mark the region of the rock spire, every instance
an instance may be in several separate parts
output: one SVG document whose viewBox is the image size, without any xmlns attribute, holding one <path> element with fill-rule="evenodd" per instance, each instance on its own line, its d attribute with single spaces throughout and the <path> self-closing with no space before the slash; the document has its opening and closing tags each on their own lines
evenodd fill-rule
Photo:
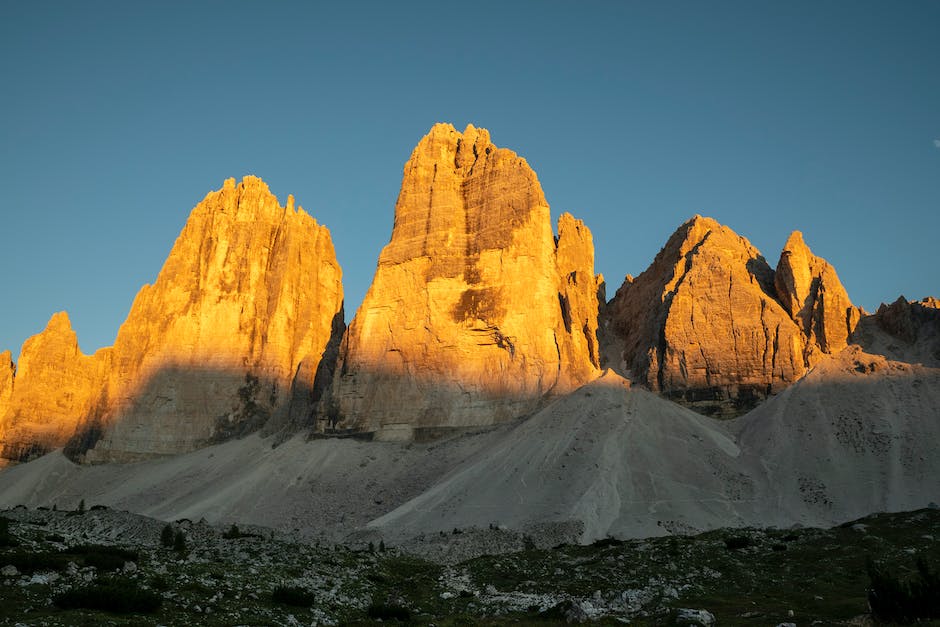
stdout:
<svg viewBox="0 0 940 627">
<path fill-rule="evenodd" d="M 807 340 L 806 363 L 812 366 L 822 354 L 836 353 L 847 346 L 849 337 L 860 319 L 860 311 L 853 306 L 833 267 L 826 260 L 814 255 L 804 242 L 801 231 L 794 231 L 787 240 L 779 259 L 774 278 L 776 293 L 784 308 L 796 323 Z"/>
<path fill-rule="evenodd" d="M 712 219 L 696 216 L 676 231 L 647 270 L 635 279 L 629 276 L 608 306 L 608 326 L 623 345 L 619 363 L 611 364 L 647 386 L 707 414 L 733 415 L 751 408 L 762 399 L 799 379 L 823 355 L 844 349 L 859 317 L 831 265 L 811 253 L 798 231 L 789 237 L 776 273 L 749 241 Z"/>
<path fill-rule="evenodd" d="M 116 339 L 101 411 L 91 416 L 73 443 L 74 452 L 92 461 L 122 461 L 155 454 L 173 454 L 256 430 L 290 411 L 290 401 L 310 404 L 316 368 L 334 333 L 335 318 L 342 318 L 343 295 L 340 272 L 329 232 L 288 198 L 287 206 L 281 206 L 262 180 L 249 175 L 237 184 L 232 178 L 195 207 L 154 284 L 142 287 Z"/>
<path fill-rule="evenodd" d="M 67 313 L 63 311 L 53 315 L 42 332 L 28 339 L 23 345 L 14 378 L 9 351 L 0 355 L 0 443 L 0 457 L 10 461 L 24 461 L 64 445 L 74 433 L 77 425 L 94 412 L 110 361 L 110 349 L 102 349 L 92 356 L 84 355 L 81 351 Z"/>
<path fill-rule="evenodd" d="M 381 253 L 373 282 L 344 339 L 329 414 L 332 425 L 374 432 L 381 438 L 414 438 L 415 430 L 491 424 L 530 413 L 546 395 L 566 392 L 597 375 L 596 343 L 597 281 L 593 273 L 593 246 L 589 229 L 569 215 L 561 216 L 557 243 L 551 227 L 549 208 L 535 173 L 521 156 L 492 144 L 488 131 L 468 126 L 462 134 L 448 124 L 437 124 L 418 144 L 406 164 L 390 242 Z"/>
</svg>

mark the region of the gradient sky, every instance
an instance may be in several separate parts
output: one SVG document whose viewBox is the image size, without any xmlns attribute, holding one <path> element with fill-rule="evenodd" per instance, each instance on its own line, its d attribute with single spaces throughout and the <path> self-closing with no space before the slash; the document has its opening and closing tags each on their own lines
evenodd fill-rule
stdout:
<svg viewBox="0 0 940 627">
<path fill-rule="evenodd" d="M 14 352 L 58 310 L 68 310 L 85 353 L 112 343 L 140 285 L 153 281 L 193 206 L 228 177 L 261 176 L 284 204 L 288 194 L 331 230 L 343 273 L 350 321 L 372 279 L 378 254 L 389 238 L 403 166 L 417 141 L 438 121 L 489 128 L 494 142 L 524 156 L 537 173 L 555 217 L 566 210 L 585 220 L 595 236 L 596 270 L 606 276 L 611 297 L 626 273 L 640 274 L 679 224 L 697 213 L 713 217 L 746 237 L 775 265 L 789 231 L 801 229 L 812 250 L 834 264 L 853 301 L 872 311 L 882 301 L 940 294 L 937 243 L 940 232 L 940 2 L 711 2 L 266 2 L 5 2 L 0 3 L 0 226 L 4 255 L 0 278 L 0 347 Z"/>
</svg>

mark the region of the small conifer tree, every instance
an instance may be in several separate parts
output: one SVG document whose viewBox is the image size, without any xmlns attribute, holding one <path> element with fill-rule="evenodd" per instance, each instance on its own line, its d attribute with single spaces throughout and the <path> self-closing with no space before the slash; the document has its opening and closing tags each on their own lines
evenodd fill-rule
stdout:
<svg viewBox="0 0 940 627">
<path fill-rule="evenodd" d="M 172 548 L 174 545 L 174 531 L 172 525 L 168 523 L 162 530 L 161 535 L 161 545 L 167 548 Z"/>
<path fill-rule="evenodd" d="M 85 500 L 81 499 L 79 504 L 78 507 L 78 513 L 82 514 L 85 513 Z"/>
<path fill-rule="evenodd" d="M 180 530 L 178 530 L 175 535 L 173 545 L 174 550 L 181 553 L 186 551 L 187 547 L 185 534 Z"/>
</svg>

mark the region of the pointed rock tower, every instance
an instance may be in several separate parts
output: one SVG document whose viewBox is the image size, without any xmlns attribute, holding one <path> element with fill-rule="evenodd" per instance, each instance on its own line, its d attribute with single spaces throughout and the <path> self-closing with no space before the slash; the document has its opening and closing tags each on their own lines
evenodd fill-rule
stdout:
<svg viewBox="0 0 940 627">
<path fill-rule="evenodd" d="M 67 313 L 60 312 L 53 315 L 42 332 L 28 339 L 23 345 L 15 378 L 9 352 L 0 353 L 0 430 L 0 457 L 13 462 L 25 461 L 64 445 L 73 435 L 78 424 L 95 409 L 110 361 L 110 349 L 102 349 L 92 356 L 84 355 L 81 351 Z"/>
<path fill-rule="evenodd" d="M 609 328 L 623 345 L 622 360 L 613 366 L 656 391 L 708 415 L 731 416 L 747 411 L 767 396 L 795 382 L 824 355 L 844 349 L 860 314 L 852 305 L 833 268 L 824 260 L 813 255 L 796 231 L 789 238 L 776 273 L 748 241 L 712 219 L 698 216 L 678 228 L 644 274 L 625 282 L 607 308 Z"/>
<path fill-rule="evenodd" d="M 787 312 L 797 324 L 806 339 L 806 364 L 812 366 L 825 354 L 838 352 L 845 347 L 861 316 L 859 309 L 853 306 L 833 267 L 824 259 L 815 256 L 804 242 L 801 231 L 794 231 L 787 240 L 776 269 L 774 281 L 777 295 Z"/>
<path fill-rule="evenodd" d="M 647 270 L 619 289 L 609 308 L 613 330 L 624 339 L 622 369 L 636 381 L 707 414 L 732 415 L 752 406 L 758 401 L 798 379 L 805 372 L 803 335 L 774 297 L 773 271 L 749 241 L 711 219 L 696 216 L 675 232 Z"/>
<path fill-rule="evenodd" d="M 405 167 L 390 243 L 382 251 L 373 283 L 344 338 L 332 398 L 326 413 L 331 426 L 374 432 L 380 438 L 415 438 L 415 430 L 491 424 L 530 413 L 547 394 L 566 392 L 596 376 L 598 363 L 596 342 L 597 280 L 593 273 L 593 245 L 589 229 L 569 215 L 561 216 L 557 242 L 552 231 L 549 209 L 536 176 L 525 160 L 511 151 L 492 144 L 488 131 L 468 126 L 462 134 L 448 124 L 437 124 L 417 145 Z"/>
<path fill-rule="evenodd" d="M 72 455 L 92 461 L 124 461 L 152 455 L 186 452 L 208 443 L 252 432 L 292 413 L 302 415 L 310 410 L 318 363 L 332 340 L 338 341 L 337 320 L 342 321 L 343 294 L 340 271 L 328 230 L 288 199 L 287 206 L 281 206 L 262 180 L 248 175 L 238 184 L 229 178 L 220 191 L 210 193 L 194 209 L 154 284 L 142 287 L 115 341 L 111 368 L 101 405 L 105 409 L 91 416 L 69 448 Z"/>
</svg>

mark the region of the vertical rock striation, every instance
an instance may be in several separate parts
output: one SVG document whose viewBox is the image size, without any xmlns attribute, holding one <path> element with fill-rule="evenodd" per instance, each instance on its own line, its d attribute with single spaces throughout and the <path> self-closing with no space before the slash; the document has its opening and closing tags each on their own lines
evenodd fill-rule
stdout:
<svg viewBox="0 0 940 627">
<path fill-rule="evenodd" d="M 110 349 L 102 349 L 92 356 L 84 355 L 81 351 L 67 314 L 61 311 L 53 315 L 42 332 L 28 339 L 23 345 L 14 379 L 9 351 L 0 355 L 0 366 L 3 370 L 0 386 L 0 456 L 9 461 L 24 461 L 64 445 L 73 434 L 78 424 L 95 409 L 110 361 Z"/>
<path fill-rule="evenodd" d="M 178 453 L 284 421 L 289 413 L 303 415 L 317 399 L 311 397 L 319 361 L 336 333 L 336 319 L 342 320 L 342 278 L 328 230 L 288 199 L 287 206 L 281 206 L 262 180 L 248 175 L 238 184 L 229 178 L 220 191 L 210 193 L 194 209 L 154 284 L 142 287 L 114 343 L 112 363 L 99 412 L 91 415 L 70 448 L 90 461 L 127 460 L 149 455 Z"/>
<path fill-rule="evenodd" d="M 622 285 L 610 306 L 613 330 L 625 340 L 622 367 L 629 376 L 656 391 L 706 413 L 734 414 L 799 378 L 804 371 L 802 335 L 773 296 L 773 272 L 756 248 L 730 229 L 709 218 L 697 216 L 678 229 L 645 272 Z"/>
<path fill-rule="evenodd" d="M 815 256 L 806 245 L 800 232 L 795 230 L 787 240 L 776 269 L 774 280 L 777 295 L 784 308 L 796 323 L 807 340 L 805 358 L 807 365 L 812 366 L 825 354 L 836 353 L 847 346 L 849 338 L 860 318 L 860 311 L 853 306 L 833 267 L 824 259 Z"/>
<path fill-rule="evenodd" d="M 789 238 L 776 273 L 749 241 L 711 219 L 697 216 L 676 231 L 648 269 L 635 279 L 628 277 L 609 305 L 607 326 L 623 346 L 619 363 L 611 364 L 645 385 L 706 414 L 735 415 L 752 407 L 762 399 L 796 381 L 825 354 L 842 350 L 859 318 L 835 272 L 826 261 L 813 255 L 797 231 Z"/>
<path fill-rule="evenodd" d="M 562 216 L 557 244 L 552 231 L 549 209 L 535 174 L 523 158 L 492 143 L 488 131 L 470 126 L 461 134 L 448 124 L 438 124 L 420 141 L 405 166 L 391 240 L 381 253 L 374 280 L 344 339 L 328 414 L 332 425 L 376 432 L 379 438 L 413 438 L 415 429 L 491 424 L 529 413 L 547 393 L 563 393 L 596 376 L 596 292 L 591 235 L 584 225 L 570 216 Z"/>
</svg>

